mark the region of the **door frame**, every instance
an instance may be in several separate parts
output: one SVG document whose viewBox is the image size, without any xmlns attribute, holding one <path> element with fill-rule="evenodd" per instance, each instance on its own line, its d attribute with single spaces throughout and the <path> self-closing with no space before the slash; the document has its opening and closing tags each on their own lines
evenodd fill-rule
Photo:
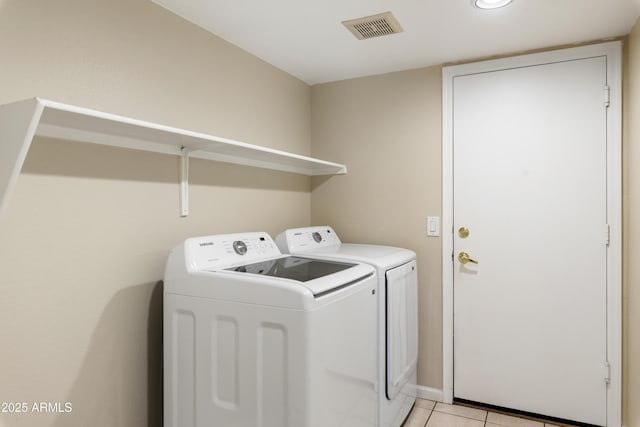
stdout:
<svg viewBox="0 0 640 427">
<path fill-rule="evenodd" d="M 615 41 L 578 47 L 453 66 L 443 68 L 442 112 L 443 116 L 442 165 L 442 221 L 443 329 L 443 401 L 448 404 L 453 402 L 454 367 L 454 300 L 453 277 L 454 268 L 453 255 L 454 240 L 453 207 L 453 88 L 454 78 L 458 76 L 588 58 L 605 56 L 607 60 L 607 77 L 609 89 L 609 106 L 607 116 L 607 218 L 610 228 L 610 242 L 607 252 L 607 355 L 609 366 L 609 384 L 607 388 L 607 427 L 621 427 L 622 407 L 622 110 L 622 45 L 620 41 Z M 603 88 L 603 102 L 605 102 L 605 88 Z M 606 374 L 603 365 L 603 381 Z"/>
</svg>

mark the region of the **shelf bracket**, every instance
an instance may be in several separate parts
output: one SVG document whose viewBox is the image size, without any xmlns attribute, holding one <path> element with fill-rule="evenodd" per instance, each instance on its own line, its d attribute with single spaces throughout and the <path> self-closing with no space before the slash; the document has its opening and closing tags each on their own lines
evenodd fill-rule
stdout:
<svg viewBox="0 0 640 427">
<path fill-rule="evenodd" d="M 180 195 L 181 199 L 180 206 L 180 217 L 187 217 L 189 213 L 189 196 L 188 192 L 189 184 L 188 186 L 189 170 L 189 158 L 190 150 L 189 150 L 183 146 L 181 149 L 180 178 Z"/>
</svg>

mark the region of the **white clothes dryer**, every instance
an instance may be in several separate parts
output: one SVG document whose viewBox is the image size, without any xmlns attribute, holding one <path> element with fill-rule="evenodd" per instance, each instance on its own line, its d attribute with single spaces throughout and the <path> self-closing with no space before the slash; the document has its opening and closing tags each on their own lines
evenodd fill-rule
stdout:
<svg viewBox="0 0 640 427">
<path fill-rule="evenodd" d="M 285 230 L 276 237 L 276 243 L 282 252 L 345 262 L 365 262 L 376 268 L 378 280 L 378 354 L 377 358 L 378 374 L 379 427 L 398 427 L 402 425 L 415 403 L 417 390 L 418 319 L 417 298 L 417 275 L 416 256 L 414 252 L 406 249 L 387 246 L 342 243 L 335 231 L 330 226 L 319 226 Z"/>
<path fill-rule="evenodd" d="M 370 355 L 376 352 L 376 279 L 374 267 L 356 262 L 320 260 L 305 256 L 283 256 L 267 233 L 244 233 L 190 238 L 170 252 L 166 267 L 164 287 L 164 427 L 208 426 L 261 427 L 373 427 L 377 426 L 376 366 Z"/>
</svg>

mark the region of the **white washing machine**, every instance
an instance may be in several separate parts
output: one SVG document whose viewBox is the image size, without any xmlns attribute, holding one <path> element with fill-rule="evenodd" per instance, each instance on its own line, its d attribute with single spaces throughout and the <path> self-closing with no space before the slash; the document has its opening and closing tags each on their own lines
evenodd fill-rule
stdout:
<svg viewBox="0 0 640 427">
<path fill-rule="evenodd" d="M 164 286 L 164 427 L 196 427 L 213 426 L 236 427 L 373 427 L 377 425 L 376 366 L 372 356 L 376 350 L 376 277 L 374 267 L 356 262 L 319 260 L 304 256 L 283 256 L 267 233 L 246 233 L 190 238 L 172 251 L 167 262 Z"/>
<path fill-rule="evenodd" d="M 379 427 L 399 427 L 404 422 L 415 402 L 417 390 L 418 318 L 417 309 L 417 277 L 416 256 L 414 252 L 406 249 L 386 246 L 354 244 L 343 244 L 331 226 L 319 226 L 287 230 L 276 237 L 276 242 L 283 253 L 299 254 L 330 260 L 367 263 L 376 268 L 378 279 L 378 377 L 379 423 Z"/>
</svg>

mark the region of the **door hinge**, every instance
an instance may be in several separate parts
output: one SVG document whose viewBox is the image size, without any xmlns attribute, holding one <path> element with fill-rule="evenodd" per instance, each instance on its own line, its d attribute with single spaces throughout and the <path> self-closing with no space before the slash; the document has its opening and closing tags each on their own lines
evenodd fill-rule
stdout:
<svg viewBox="0 0 640 427">
<path fill-rule="evenodd" d="M 605 362 L 604 369 L 604 378 L 605 382 L 607 385 L 610 384 L 610 379 L 611 381 L 610 374 L 610 364 L 607 362 Z"/>
<path fill-rule="evenodd" d="M 610 226 L 609 224 L 605 224 L 605 242 L 606 246 L 609 246 L 610 244 Z"/>
<path fill-rule="evenodd" d="M 610 106 L 610 88 L 609 86 L 605 86 L 604 91 L 605 108 Z"/>
</svg>

